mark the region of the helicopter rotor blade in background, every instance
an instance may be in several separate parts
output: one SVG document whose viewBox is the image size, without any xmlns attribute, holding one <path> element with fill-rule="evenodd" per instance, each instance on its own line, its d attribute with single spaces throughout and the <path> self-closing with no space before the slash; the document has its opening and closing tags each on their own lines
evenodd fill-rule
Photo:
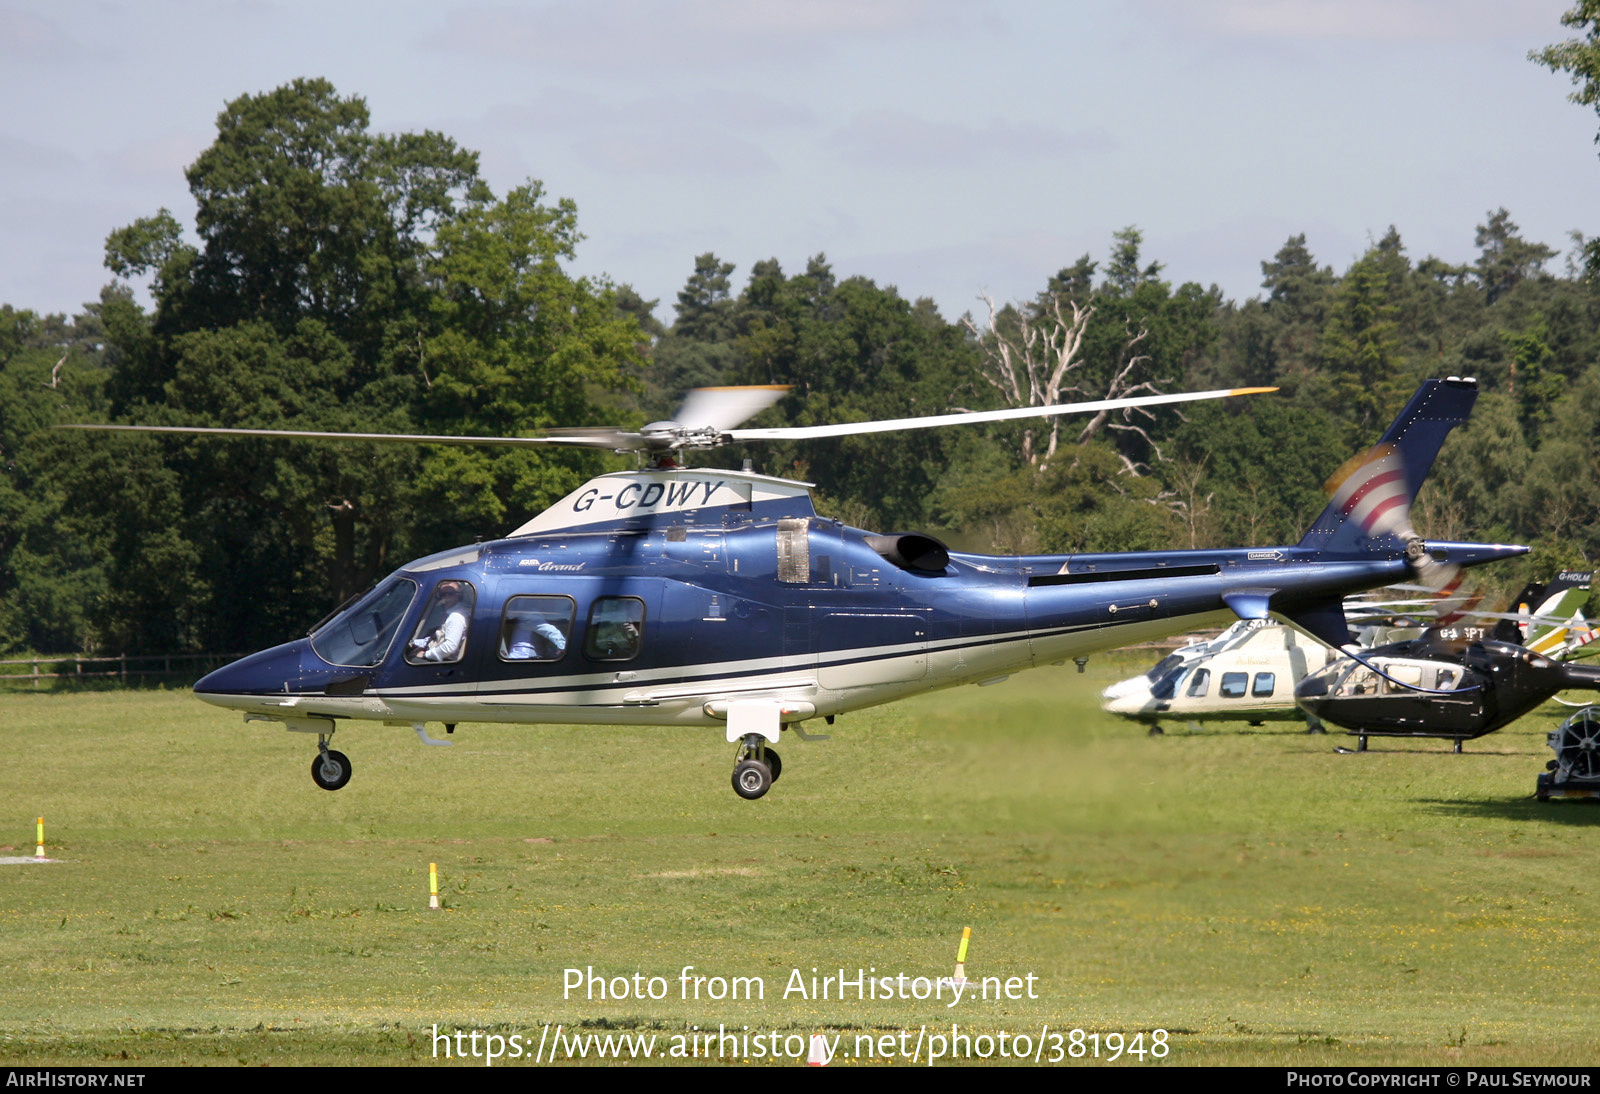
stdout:
<svg viewBox="0 0 1600 1094">
<path fill-rule="evenodd" d="M 891 420 L 803 427 L 790 427 L 726 430 L 727 434 L 733 441 L 790 440 L 816 439 L 890 431 L 1073 414 L 1095 413 L 1105 410 L 1155 406 L 1277 391 L 1276 387 L 1252 387 L 1166 395 L 1145 396 L 1060 405 L 1016 408 L 994 411 L 966 412 Z"/>
</svg>

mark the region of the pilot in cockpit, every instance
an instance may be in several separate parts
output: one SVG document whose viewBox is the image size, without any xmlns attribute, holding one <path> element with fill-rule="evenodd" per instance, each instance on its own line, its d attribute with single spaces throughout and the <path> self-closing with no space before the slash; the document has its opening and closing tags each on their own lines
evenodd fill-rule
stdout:
<svg viewBox="0 0 1600 1094">
<path fill-rule="evenodd" d="M 440 583 L 435 593 L 435 602 L 424 617 L 424 625 L 413 639 L 407 652 L 407 659 L 413 662 L 449 662 L 459 660 L 463 651 L 472 603 L 465 598 L 462 582 L 448 580 Z M 432 630 L 427 629 L 427 622 L 440 618 L 438 626 Z"/>
</svg>

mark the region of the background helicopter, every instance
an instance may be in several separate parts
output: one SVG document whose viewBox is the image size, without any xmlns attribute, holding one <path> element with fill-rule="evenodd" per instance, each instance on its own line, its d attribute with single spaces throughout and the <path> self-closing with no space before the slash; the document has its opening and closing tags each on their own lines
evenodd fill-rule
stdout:
<svg viewBox="0 0 1600 1094">
<path fill-rule="evenodd" d="M 1573 606 L 1586 597 L 1592 574 L 1564 572 L 1546 589 L 1531 585 L 1516 597 L 1517 614 L 1501 615 L 1493 630 L 1453 623 L 1431 627 L 1417 638 L 1354 653 L 1308 675 L 1295 690 L 1301 708 L 1358 736 L 1358 751 L 1365 751 L 1370 736 L 1452 739 L 1459 754 L 1463 742 L 1496 731 L 1566 689 L 1600 690 L 1600 667 L 1569 663 L 1592 639 L 1594 631 Z M 1530 614 L 1528 606 L 1543 597 L 1538 614 Z"/>
<path fill-rule="evenodd" d="M 1145 673 L 1108 686 L 1100 695 L 1104 711 L 1147 725 L 1151 736 L 1162 735 L 1161 721 L 1187 721 L 1196 728 L 1201 721 L 1246 721 L 1255 726 L 1268 721 L 1303 721 L 1306 717 L 1293 703 L 1294 687 L 1310 669 L 1319 668 L 1340 655 L 1330 647 L 1274 620 L 1240 620 L 1212 639 L 1189 645 L 1165 657 Z"/>
<path fill-rule="evenodd" d="M 1175 650 L 1145 673 L 1108 686 L 1100 695 L 1105 711 L 1150 726 L 1150 735 L 1160 735 L 1162 721 L 1187 721 L 1196 729 L 1201 722 L 1243 721 L 1256 726 L 1268 721 L 1306 721 L 1310 732 L 1322 732 L 1320 718 L 1296 705 L 1295 689 L 1307 674 L 1344 659 L 1340 652 L 1275 621 L 1239 621 L 1214 638 Z M 1547 586 L 1531 582 L 1511 601 L 1516 614 L 1471 612 L 1472 624 L 1457 624 L 1467 637 L 1490 637 L 1488 628 L 1473 626 L 1481 620 L 1495 619 L 1493 638 L 1515 643 L 1557 659 L 1565 659 L 1593 633 L 1579 610 L 1588 599 L 1591 574 L 1564 572 Z M 1427 600 L 1377 601 L 1352 599 L 1344 606 L 1360 646 L 1371 648 L 1414 639 L 1443 616 L 1460 616 L 1461 599 L 1432 597 Z"/>
<path fill-rule="evenodd" d="M 1347 642 L 1343 596 L 1450 566 L 1472 566 L 1525 553 L 1519 545 L 1426 542 L 1409 527 L 1409 505 L 1450 429 L 1466 420 L 1476 396 L 1474 381 L 1426 381 L 1373 450 L 1347 465 L 1346 482 L 1299 544 L 1285 547 L 1073 555 L 991 556 L 952 553 L 931 536 L 877 535 L 816 516 L 807 485 L 752 473 L 679 468 L 678 454 L 737 441 L 808 438 L 1121 408 L 1247 393 L 1251 389 L 817 427 L 742 430 L 737 424 L 781 395 L 781 389 L 722 389 L 694 393 L 676 420 L 638 430 L 568 430 L 522 438 L 360 436 L 172 427 L 84 427 L 454 444 L 573 444 L 642 452 L 650 467 L 596 477 L 501 540 L 448 551 L 411 562 L 302 638 L 242 659 L 203 678 L 194 690 L 205 701 L 319 737 L 312 778 L 329 790 L 349 781 L 351 762 L 327 745 L 338 718 L 409 724 L 427 742 L 426 721 L 477 721 L 715 726 L 738 748 L 732 785 L 746 799 L 764 795 L 783 767 L 772 743 L 801 724 L 940 687 L 1002 679 L 1007 673 L 1222 621 L 1279 614 L 1329 642 Z"/>
</svg>

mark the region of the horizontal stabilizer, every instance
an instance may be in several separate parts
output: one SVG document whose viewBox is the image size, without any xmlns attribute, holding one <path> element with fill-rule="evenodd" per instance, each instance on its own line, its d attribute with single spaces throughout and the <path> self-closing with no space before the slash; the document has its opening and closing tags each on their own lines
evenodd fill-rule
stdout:
<svg viewBox="0 0 1600 1094">
<path fill-rule="evenodd" d="M 1343 600 L 1335 599 L 1307 602 L 1288 608 L 1275 609 L 1274 613 L 1296 628 L 1309 634 L 1326 645 L 1339 649 L 1353 642 L 1344 611 Z"/>
</svg>

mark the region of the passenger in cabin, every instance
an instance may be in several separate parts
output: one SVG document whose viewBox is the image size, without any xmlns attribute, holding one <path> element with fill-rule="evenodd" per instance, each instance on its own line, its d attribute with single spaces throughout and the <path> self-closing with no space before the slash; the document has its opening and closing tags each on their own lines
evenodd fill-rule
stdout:
<svg viewBox="0 0 1600 1094">
<path fill-rule="evenodd" d="M 630 660 L 639 654 L 644 613 L 643 602 L 633 597 L 600 597 L 591 608 L 589 627 L 584 649 L 586 656 L 596 660 Z"/>
<path fill-rule="evenodd" d="M 592 656 L 609 660 L 629 660 L 638 653 L 640 627 L 636 623 L 626 620 L 607 620 L 599 623 L 590 642 Z"/>
<path fill-rule="evenodd" d="M 505 656 L 509 660 L 552 660 L 560 657 L 566 648 L 567 638 L 561 629 L 551 622 L 537 615 L 526 614 L 509 618 L 510 631 Z"/>
<path fill-rule="evenodd" d="M 420 628 L 410 645 L 407 658 L 413 662 L 452 662 L 460 659 L 463 652 L 471 606 L 461 582 L 448 580 L 439 584 L 434 595 L 434 603 L 425 617 L 424 628 L 429 620 L 439 620 L 438 625 L 431 631 Z"/>
</svg>

